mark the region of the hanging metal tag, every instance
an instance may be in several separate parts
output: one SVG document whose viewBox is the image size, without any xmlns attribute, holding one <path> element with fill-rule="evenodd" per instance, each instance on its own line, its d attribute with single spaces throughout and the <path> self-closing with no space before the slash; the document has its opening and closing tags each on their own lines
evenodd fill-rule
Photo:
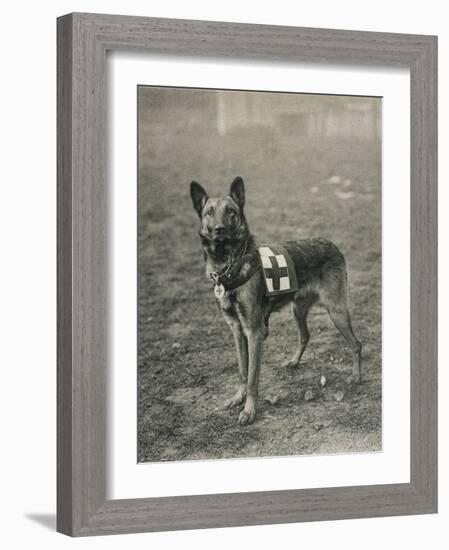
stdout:
<svg viewBox="0 0 449 550">
<path fill-rule="evenodd" d="M 221 284 L 216 284 L 214 287 L 214 293 L 216 297 L 217 298 L 221 298 L 223 297 L 225 293 L 225 289 L 223 285 Z"/>
</svg>

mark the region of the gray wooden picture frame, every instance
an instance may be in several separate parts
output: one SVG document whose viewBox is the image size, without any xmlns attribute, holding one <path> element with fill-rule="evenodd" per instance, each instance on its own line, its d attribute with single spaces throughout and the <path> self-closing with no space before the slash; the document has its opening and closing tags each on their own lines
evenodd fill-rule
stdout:
<svg viewBox="0 0 449 550">
<path fill-rule="evenodd" d="M 73 536 L 266 524 L 430 513 L 437 512 L 437 37 L 429 36 L 272 26 L 75 13 L 58 18 L 58 406 L 57 530 Z M 106 500 L 106 391 L 107 363 L 107 189 L 106 166 L 106 53 L 110 49 L 164 54 L 379 65 L 409 67 L 411 76 L 411 392 L 411 483 L 377 485 L 117 500 Z"/>
</svg>

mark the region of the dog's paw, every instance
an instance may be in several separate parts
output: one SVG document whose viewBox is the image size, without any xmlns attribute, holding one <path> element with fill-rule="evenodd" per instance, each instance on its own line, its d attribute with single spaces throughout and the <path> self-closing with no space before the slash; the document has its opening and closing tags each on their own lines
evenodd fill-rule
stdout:
<svg viewBox="0 0 449 550">
<path fill-rule="evenodd" d="M 249 411 L 245 409 L 243 409 L 240 413 L 238 420 L 238 422 L 241 426 L 245 426 L 250 424 L 254 422 L 255 418 L 255 410 Z"/>
<path fill-rule="evenodd" d="M 290 359 L 282 364 L 282 368 L 287 369 L 294 369 L 298 368 L 300 362 L 294 359 Z"/>
<path fill-rule="evenodd" d="M 246 396 L 242 396 L 238 395 L 240 396 L 235 396 L 231 398 L 225 400 L 223 404 L 223 409 L 229 409 L 242 404 L 245 397 Z"/>
<path fill-rule="evenodd" d="M 233 397 L 226 400 L 225 401 L 223 405 L 223 409 L 228 409 L 242 404 L 244 401 L 246 397 L 246 386 L 242 385 L 236 392 Z"/>
<path fill-rule="evenodd" d="M 353 386 L 360 384 L 362 381 L 360 374 L 358 375 L 351 374 L 346 380 L 346 385 L 350 387 Z"/>
</svg>

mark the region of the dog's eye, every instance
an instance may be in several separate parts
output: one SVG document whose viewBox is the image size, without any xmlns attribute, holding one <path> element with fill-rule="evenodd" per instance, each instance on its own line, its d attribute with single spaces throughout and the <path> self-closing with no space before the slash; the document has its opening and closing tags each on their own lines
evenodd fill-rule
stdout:
<svg viewBox="0 0 449 550">
<path fill-rule="evenodd" d="M 214 210 L 211 206 L 211 209 L 210 207 L 206 213 L 206 215 L 212 216 L 214 212 Z"/>
</svg>

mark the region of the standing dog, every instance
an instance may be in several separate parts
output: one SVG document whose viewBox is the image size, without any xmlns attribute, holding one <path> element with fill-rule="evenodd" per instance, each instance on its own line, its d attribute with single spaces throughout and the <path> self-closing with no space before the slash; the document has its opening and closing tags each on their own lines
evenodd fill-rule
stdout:
<svg viewBox="0 0 449 550">
<path fill-rule="evenodd" d="M 239 372 L 239 385 L 234 396 L 224 404 L 229 407 L 245 403 L 237 421 L 242 425 L 251 424 L 255 419 L 263 341 L 268 333 L 268 321 L 271 313 L 290 302 L 298 329 L 298 346 L 288 366 L 298 366 L 310 337 L 307 325 L 307 315 L 312 305 L 319 302 L 326 308 L 333 322 L 351 347 L 353 354 L 353 370 L 352 377 L 356 383 L 361 381 L 361 345 L 353 333 L 347 302 L 347 277 L 344 256 L 334 244 L 324 239 L 308 239 L 281 243 L 293 263 L 298 285 L 298 291 L 267 297 L 263 271 L 255 238 L 250 232 L 244 213 L 245 195 L 243 179 L 236 177 L 230 186 L 230 195 L 220 198 L 209 198 L 203 187 L 196 182 L 191 182 L 191 198 L 201 223 L 200 233 L 206 264 L 206 274 L 215 284 L 215 295 L 235 340 Z"/>
</svg>

